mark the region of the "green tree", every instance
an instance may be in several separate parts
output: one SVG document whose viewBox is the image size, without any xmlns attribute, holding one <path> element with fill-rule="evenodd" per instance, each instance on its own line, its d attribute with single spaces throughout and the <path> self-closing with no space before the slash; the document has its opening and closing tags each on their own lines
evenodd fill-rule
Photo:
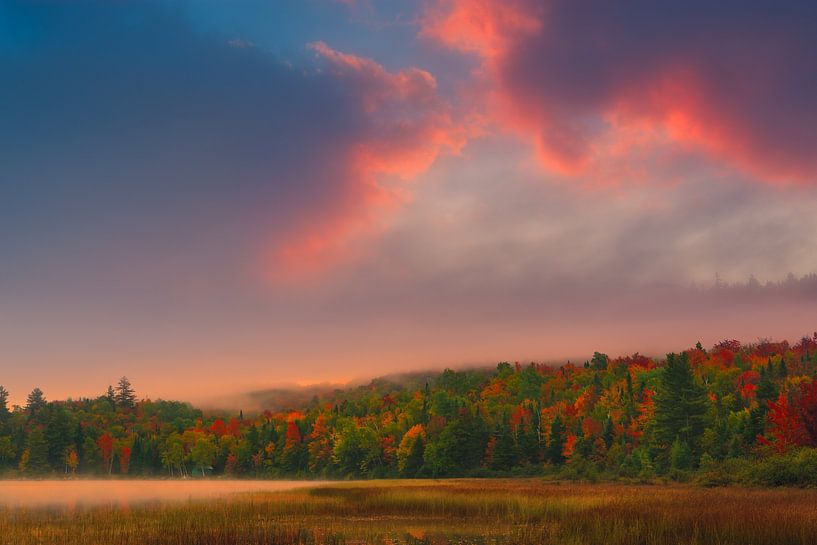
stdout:
<svg viewBox="0 0 817 545">
<path fill-rule="evenodd" d="M 441 437 L 445 435 L 443 441 L 447 444 L 445 451 L 447 456 L 454 460 L 457 469 L 473 469 L 479 467 L 482 461 L 489 435 L 487 427 L 476 411 L 469 408 L 463 408 L 455 420 L 451 421 L 442 432 Z"/>
<path fill-rule="evenodd" d="M 705 428 L 708 403 L 705 389 L 697 383 L 690 367 L 687 354 L 676 355 L 672 353 L 667 355 L 667 364 L 661 377 L 655 397 L 655 418 L 653 434 L 656 448 L 665 455 L 677 439 L 687 447 L 692 454 L 692 459 L 698 459 L 700 439 Z"/>
<path fill-rule="evenodd" d="M 609 449 L 613 443 L 615 430 L 614 423 L 612 417 L 608 414 L 603 427 L 602 436 L 605 446 Z"/>
<path fill-rule="evenodd" d="M 686 470 L 691 468 L 692 462 L 692 455 L 688 444 L 677 437 L 673 443 L 670 450 L 670 468 L 673 470 Z"/>
<path fill-rule="evenodd" d="M 517 464 L 519 458 L 517 446 L 507 421 L 502 423 L 495 432 L 491 457 L 491 468 L 498 470 L 509 470 Z"/>
<path fill-rule="evenodd" d="M 590 362 L 590 367 L 596 370 L 606 370 L 609 362 L 609 356 L 606 354 L 598 352 L 594 352 L 593 356 Z"/>
<path fill-rule="evenodd" d="M 80 470 L 89 473 L 93 473 L 100 470 L 102 463 L 101 453 L 95 440 L 90 436 L 86 436 L 81 444 L 80 463 Z"/>
<path fill-rule="evenodd" d="M 46 472 L 50 469 L 48 457 L 48 446 L 43 429 L 39 426 L 36 426 L 29 432 L 26 444 L 26 450 L 28 453 L 28 458 L 25 469 L 27 473 L 37 474 Z"/>
<path fill-rule="evenodd" d="M 43 392 L 39 387 L 35 387 L 27 397 L 26 410 L 31 416 L 36 415 L 40 410 L 46 406 L 46 401 Z"/>
<path fill-rule="evenodd" d="M 187 456 L 183 439 L 179 433 L 174 432 L 168 437 L 161 455 L 162 464 L 170 471 L 171 477 L 177 470 L 179 475 L 183 477 L 187 476 L 187 471 L 184 463 Z"/>
<path fill-rule="evenodd" d="M 403 436 L 397 450 L 398 468 L 401 475 L 408 477 L 415 477 L 422 467 L 423 463 L 425 444 L 425 432 L 422 425 L 418 424 L 407 431 Z"/>
<path fill-rule="evenodd" d="M 4 424 L 7 422 L 11 414 L 8 407 L 8 402 L 9 392 L 0 384 L 0 433 L 2 433 Z"/>
<path fill-rule="evenodd" d="M 50 466 L 55 469 L 62 467 L 65 459 L 65 452 L 68 447 L 73 444 L 71 418 L 69 412 L 60 404 L 53 403 L 47 406 L 45 436 L 48 446 L 48 458 Z"/>
<path fill-rule="evenodd" d="M 765 415 L 768 410 L 768 402 L 776 400 L 778 396 L 778 390 L 773 380 L 772 371 L 766 367 L 761 366 L 759 373 L 760 377 L 756 394 L 761 414 Z"/>
<path fill-rule="evenodd" d="M 204 477 L 207 470 L 211 470 L 218 450 L 218 448 L 212 435 L 201 435 L 196 441 L 191 451 L 190 456 L 195 468 L 199 469 Z"/>
<path fill-rule="evenodd" d="M 113 410 L 116 408 L 116 395 L 113 388 L 110 384 L 106 391 L 105 398 L 108 402 Z"/>
<path fill-rule="evenodd" d="M 550 438 L 548 444 L 546 455 L 548 461 L 555 465 L 560 465 L 564 463 L 565 459 L 563 453 L 566 437 L 566 430 L 560 415 L 557 415 L 554 419 L 551 426 Z"/>
<path fill-rule="evenodd" d="M 343 418 L 338 422 L 337 431 L 333 438 L 332 455 L 333 462 L 344 475 L 354 475 L 367 474 L 381 464 L 382 460 L 381 452 L 376 431 L 366 426 L 359 426 L 353 419 Z"/>
<path fill-rule="evenodd" d="M 424 464 L 428 469 L 433 477 L 437 477 L 449 475 L 457 471 L 458 467 L 458 463 L 453 457 L 456 448 L 454 435 L 450 427 L 445 428 L 435 440 L 429 442 L 425 447 L 423 455 Z"/>
<path fill-rule="evenodd" d="M 16 449 L 10 436 L 0 436 L 0 468 L 9 466 L 13 464 L 16 458 Z"/>
<path fill-rule="evenodd" d="M 127 377 L 123 376 L 120 379 L 116 388 L 114 397 L 115 405 L 122 408 L 134 408 L 135 406 L 136 396 L 135 391 Z"/>
</svg>

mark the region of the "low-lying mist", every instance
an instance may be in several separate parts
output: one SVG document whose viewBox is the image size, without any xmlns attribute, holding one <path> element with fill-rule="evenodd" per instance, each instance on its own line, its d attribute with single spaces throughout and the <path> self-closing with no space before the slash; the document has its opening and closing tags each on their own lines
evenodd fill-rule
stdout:
<svg viewBox="0 0 817 545">
<path fill-rule="evenodd" d="M 148 503 L 173 502 L 208 499 L 250 492 L 261 492 L 284 491 L 316 484 L 312 481 L 239 481 L 235 480 L 179 481 L 137 480 L 122 481 L 100 480 L 41 480 L 37 481 L 0 481 L 0 507 L 68 507 L 112 505 L 124 507 Z"/>
</svg>

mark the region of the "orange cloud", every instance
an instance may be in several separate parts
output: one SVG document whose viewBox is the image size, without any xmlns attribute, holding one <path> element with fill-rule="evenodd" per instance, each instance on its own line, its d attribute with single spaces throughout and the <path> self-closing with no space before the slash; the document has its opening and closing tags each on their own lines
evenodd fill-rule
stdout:
<svg viewBox="0 0 817 545">
<path fill-rule="evenodd" d="M 405 184 L 427 170 L 441 153 L 458 153 L 467 141 L 467 130 L 455 120 L 450 107 L 438 94 L 436 79 L 428 72 L 413 67 L 392 73 L 373 60 L 337 51 L 319 41 L 310 46 L 324 63 L 323 68 L 358 100 L 362 117 L 360 131 L 349 135 L 349 141 L 343 143 L 345 154 L 337 176 L 344 180 L 343 202 L 336 203 L 332 212 L 309 218 L 294 234 L 276 243 L 268 269 L 275 280 L 302 280 L 321 272 L 351 256 L 355 251 L 355 241 L 377 232 L 383 227 L 387 214 L 411 197 Z"/>
<path fill-rule="evenodd" d="M 486 111 L 497 127 L 525 137 L 534 147 L 538 160 L 551 171 L 607 182 L 611 176 L 636 175 L 644 153 L 670 145 L 677 149 L 701 151 L 727 165 L 734 166 L 770 183 L 813 182 L 817 179 L 817 72 L 811 46 L 817 46 L 815 34 L 801 15 L 803 4 L 789 0 L 773 15 L 754 2 L 739 6 L 716 6 L 702 0 L 672 2 L 662 7 L 636 2 L 609 3 L 602 0 L 583 2 L 516 0 L 440 0 L 431 4 L 423 17 L 421 34 L 443 45 L 479 56 Z"/>
</svg>

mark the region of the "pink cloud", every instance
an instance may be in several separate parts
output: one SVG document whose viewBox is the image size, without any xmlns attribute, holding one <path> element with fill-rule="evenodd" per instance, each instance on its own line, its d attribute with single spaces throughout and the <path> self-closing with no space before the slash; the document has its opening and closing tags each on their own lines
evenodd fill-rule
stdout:
<svg viewBox="0 0 817 545">
<path fill-rule="evenodd" d="M 639 155 L 669 144 L 676 149 L 695 150 L 771 183 L 811 183 L 817 180 L 817 66 L 812 53 L 817 41 L 806 16 L 807 4 L 785 1 L 772 14 L 758 2 L 717 4 L 702 1 L 658 3 L 632 1 L 623 3 L 516 0 L 440 0 L 431 4 L 422 20 L 422 35 L 449 47 L 478 56 L 487 112 L 498 127 L 520 135 L 532 143 L 543 166 L 560 173 L 601 179 L 621 175 L 637 177 Z"/>
<path fill-rule="evenodd" d="M 382 228 L 385 216 L 410 197 L 410 188 L 406 184 L 427 170 L 441 153 L 458 153 L 467 141 L 467 130 L 455 120 L 449 104 L 440 97 L 434 75 L 418 68 L 407 68 L 392 73 L 373 60 L 337 51 L 322 42 L 309 45 L 323 63 L 322 68 L 358 101 L 361 115 L 360 129 L 348 135 L 348 141 L 337 144 L 345 151 L 334 174 L 342 180 L 341 202 L 335 202 L 331 210 L 322 209 L 320 214 L 309 217 L 285 238 L 275 242 L 268 271 L 275 280 L 302 280 L 319 273 L 349 257 L 355 250 L 354 241 L 377 232 Z"/>
</svg>

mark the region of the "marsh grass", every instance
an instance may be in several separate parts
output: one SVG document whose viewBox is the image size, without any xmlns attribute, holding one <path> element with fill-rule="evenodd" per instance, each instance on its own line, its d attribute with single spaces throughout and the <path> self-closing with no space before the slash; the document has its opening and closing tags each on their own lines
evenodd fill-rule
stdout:
<svg viewBox="0 0 817 545">
<path fill-rule="evenodd" d="M 683 486 L 592 485 L 547 483 L 536 480 L 454 480 L 446 481 L 389 481 L 335 484 L 283 492 L 256 492 L 214 500 L 82 508 L 0 508 L 0 544 L 64 543 L 70 545 L 109 544 L 213 544 L 446 544 L 608 544 L 612 545 L 649 544 L 736 544 L 776 545 L 817 543 L 817 490 L 790 489 L 702 488 Z"/>
</svg>

